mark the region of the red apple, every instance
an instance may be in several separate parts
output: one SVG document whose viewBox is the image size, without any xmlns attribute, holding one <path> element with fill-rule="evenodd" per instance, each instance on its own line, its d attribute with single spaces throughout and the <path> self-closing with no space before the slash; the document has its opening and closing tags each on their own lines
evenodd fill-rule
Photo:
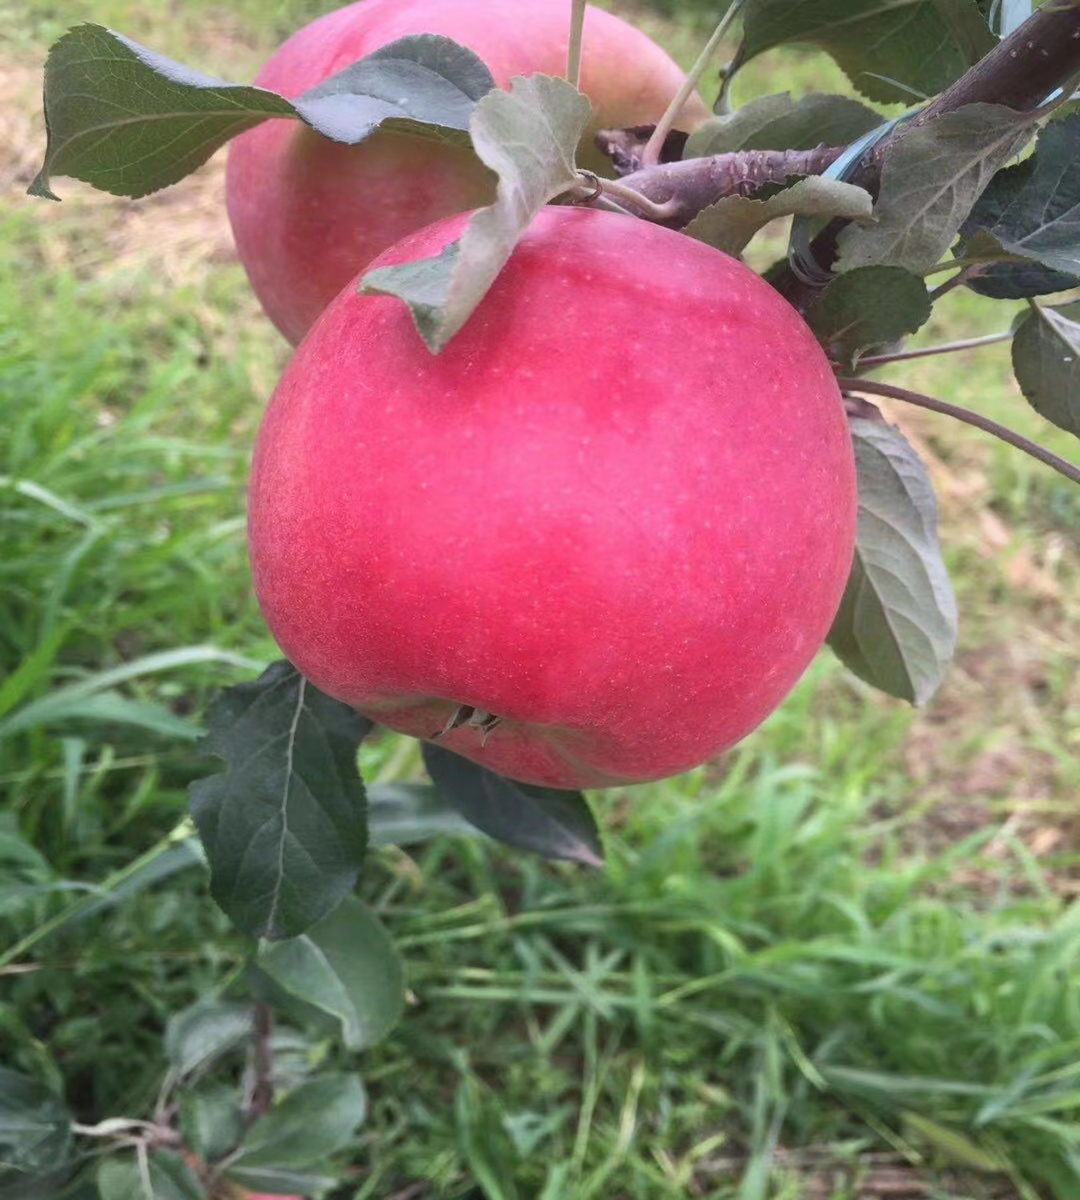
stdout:
<svg viewBox="0 0 1080 1200">
<path fill-rule="evenodd" d="M 245 133 L 231 143 L 227 171 L 227 203 L 238 251 L 257 296 L 273 322 L 289 340 L 297 343 L 328 302 L 372 259 L 403 236 L 443 216 L 491 203 L 494 193 L 493 177 L 470 150 L 382 130 L 359 146 L 335 144 L 295 121 L 271 120 Z M 363 0 L 315 20 L 288 40 L 261 70 L 255 82 L 291 98 L 398 37 L 427 32 L 445 35 L 471 48 L 486 62 L 498 86 L 505 87 L 517 75 L 565 73 L 570 12 L 570 0 Z M 601 10 L 587 10 L 580 86 L 593 103 L 594 116 L 583 144 L 582 164 L 596 169 L 602 164 L 591 143 L 596 129 L 656 122 L 684 80 L 683 74 L 662 49 L 637 29 Z M 690 129 L 708 115 L 696 96 L 686 105 L 680 127 Z"/>
<path fill-rule="evenodd" d="M 319 688 L 393 729 L 430 740 L 465 705 L 503 720 L 490 732 L 465 725 L 441 736 L 445 746 L 514 779 L 563 788 L 609 786 L 664 777 L 700 764 L 745 736 L 780 703 L 822 643 L 841 598 L 852 557 L 857 506 L 853 455 L 839 392 L 826 358 L 797 312 L 745 265 L 682 234 L 609 212 L 549 207 L 533 222 L 479 308 L 439 357 L 427 352 L 402 302 L 343 290 L 300 346 L 278 385 L 258 436 L 250 494 L 250 544 L 256 589 L 264 614 L 285 655 Z M 378 266 L 435 254 L 464 227 L 461 214 L 413 234 L 378 260 Z"/>
</svg>

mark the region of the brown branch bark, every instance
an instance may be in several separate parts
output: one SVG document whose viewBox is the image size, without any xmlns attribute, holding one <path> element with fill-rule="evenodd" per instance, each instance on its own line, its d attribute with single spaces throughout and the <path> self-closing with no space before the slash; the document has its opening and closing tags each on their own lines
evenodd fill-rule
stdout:
<svg viewBox="0 0 1080 1200">
<path fill-rule="evenodd" d="M 704 208 L 725 196 L 736 194 L 750 195 L 763 185 L 771 183 L 783 184 L 791 176 L 820 175 L 843 153 L 843 148 L 821 146 L 810 150 L 796 151 L 740 151 L 643 168 L 623 177 L 619 182 L 669 211 L 663 224 L 680 229 Z"/>
<path fill-rule="evenodd" d="M 251 1122 L 266 1113 L 272 1105 L 274 1094 L 272 1038 L 274 1026 L 274 1015 L 270 1005 L 257 1000 L 254 1005 L 254 1034 L 252 1050 L 252 1084 L 247 1119 Z"/>
</svg>

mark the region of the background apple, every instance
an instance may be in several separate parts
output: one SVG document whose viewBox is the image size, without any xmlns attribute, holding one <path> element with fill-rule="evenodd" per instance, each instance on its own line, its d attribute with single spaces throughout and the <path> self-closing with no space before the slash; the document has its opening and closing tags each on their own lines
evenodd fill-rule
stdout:
<svg viewBox="0 0 1080 1200">
<path fill-rule="evenodd" d="M 297 342 L 328 303 L 369 261 L 404 235 L 443 216 L 490 203 L 494 193 L 493 177 L 468 149 L 381 131 L 359 146 L 337 145 L 295 121 L 269 120 L 231 143 L 227 171 L 227 206 L 238 250 L 258 298 L 274 323 L 289 340 Z M 570 12 L 569 0 L 532 0 L 521 4 L 498 0 L 362 0 L 315 20 L 288 40 L 261 70 L 255 82 L 292 98 L 354 61 L 401 37 L 425 32 L 446 35 L 474 50 L 486 63 L 500 87 L 519 74 L 565 73 Z M 587 10 L 580 85 L 593 103 L 594 117 L 583 144 L 582 164 L 599 170 L 604 163 L 591 144 L 596 129 L 656 122 L 685 78 L 667 54 L 640 31 L 603 10 Z M 680 127 L 690 129 L 709 114 L 696 96 L 686 105 Z"/>
<path fill-rule="evenodd" d="M 797 313 L 748 267 L 681 234 L 611 213 L 549 207 L 534 221 L 478 310 L 438 358 L 427 352 L 400 301 L 344 290 L 302 343 L 274 394 L 258 438 L 250 494 L 250 541 L 256 588 L 265 615 L 284 652 L 318 687 L 392 728 L 431 739 L 463 704 L 504 718 L 489 736 L 469 726 L 447 733 L 443 744 L 509 777 L 559 787 L 604 786 L 673 775 L 700 763 L 747 734 L 780 702 L 822 643 L 842 595 L 852 556 L 856 505 L 853 453 L 837 387 L 824 355 Z M 435 254 L 466 222 L 460 214 L 416 233 L 379 260 L 380 264 Z"/>
</svg>

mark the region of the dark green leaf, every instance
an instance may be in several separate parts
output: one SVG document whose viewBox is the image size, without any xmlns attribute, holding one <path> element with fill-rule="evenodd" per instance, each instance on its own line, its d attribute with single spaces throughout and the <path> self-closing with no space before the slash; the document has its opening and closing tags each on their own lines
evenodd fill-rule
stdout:
<svg viewBox="0 0 1080 1200">
<path fill-rule="evenodd" d="M 899 138 L 884 159 L 880 192 L 874 211 L 875 225 L 846 227 L 839 236 L 840 257 L 837 269 L 843 271 L 869 265 L 896 265 L 917 273 L 935 265 L 947 252 L 974 205 L 996 171 L 1024 146 L 1032 130 L 1032 117 L 998 105 L 973 104 L 912 129 Z"/>
<path fill-rule="evenodd" d="M 1002 263 L 984 262 L 968 269 L 965 275 L 965 285 L 979 294 L 998 299 L 1017 299 L 1028 298 L 1067 289 L 1074 281 L 1072 277 L 1053 271 L 1032 260 Z M 953 249 L 953 260 L 1002 257 L 1007 253 L 997 240 L 985 230 L 968 228 Z"/>
<path fill-rule="evenodd" d="M 747 58 L 784 43 L 808 43 L 823 49 L 835 59 L 861 93 L 879 101 L 906 102 L 938 93 L 954 80 L 973 62 L 973 28 L 967 8 L 978 17 L 974 0 L 960 0 L 944 5 L 937 0 L 747 0 L 744 16 Z"/>
<path fill-rule="evenodd" d="M 1018 328 L 1012 344 L 1012 361 L 1017 380 L 1024 395 L 1040 415 L 1068 432 L 1080 437 L 1080 301 L 1056 308 L 1035 305 Z"/>
<path fill-rule="evenodd" d="M 983 294 L 1017 298 L 1064 290 L 1080 283 L 1080 113 L 1048 124 L 1039 136 L 1033 155 L 994 176 L 960 232 L 967 239 L 981 232 L 989 235 L 1005 252 L 1036 260 L 1031 264 L 997 264 L 973 280 L 969 286 Z"/>
<path fill-rule="evenodd" d="M 788 93 L 755 98 L 731 114 L 712 118 L 696 130 L 688 139 L 683 157 L 687 159 L 748 149 L 763 150 L 811 149 L 820 145 L 841 146 L 853 142 L 880 124 L 883 119 L 878 113 L 855 100 L 844 96 L 813 93 L 794 101 Z"/>
<path fill-rule="evenodd" d="M 938 542 L 936 498 L 924 466 L 901 432 L 882 421 L 858 418 L 851 421 L 856 457 L 859 493 L 858 531 L 852 572 L 828 641 L 843 663 L 858 676 L 886 693 L 919 704 L 926 702 L 937 689 L 952 658 L 957 638 L 957 608 Z"/>
<path fill-rule="evenodd" d="M 794 215 L 830 219 L 840 217 L 850 220 L 870 220 L 873 207 L 872 198 L 866 190 L 849 183 L 810 175 L 762 200 L 735 195 L 725 197 L 701 211 L 684 229 L 684 233 L 733 256 L 739 256 L 757 232 L 772 221 Z"/>
<path fill-rule="evenodd" d="M 51 49 L 45 67 L 44 97 L 48 142 L 44 166 L 31 186 L 31 194 L 55 198 L 48 185 L 52 174 L 68 174 L 116 195 L 140 197 L 179 180 L 202 165 L 226 140 L 272 116 L 294 116 L 293 107 L 286 99 L 260 88 L 230 85 L 177 64 L 100 25 L 85 24 L 68 31 Z"/>
<path fill-rule="evenodd" d="M 975 0 L 934 0 L 938 15 L 948 31 L 951 39 L 960 51 L 968 66 L 974 65 L 996 46 L 997 41 Z"/>
<path fill-rule="evenodd" d="M 391 939 L 374 914 L 358 900 L 349 896 L 332 913 L 300 937 L 261 946 L 253 969 L 268 977 L 281 992 L 334 1018 L 347 1049 L 361 1050 L 383 1039 L 400 1019 L 404 1006 L 404 981 L 402 965 Z"/>
<path fill-rule="evenodd" d="M 467 131 L 475 103 L 495 86 L 489 69 L 474 52 L 443 36 L 424 34 L 399 39 L 379 49 L 302 94 L 293 102 L 299 116 L 332 140 L 353 144 L 363 140 L 381 124 L 402 132 L 425 135 L 468 145 Z"/>
<path fill-rule="evenodd" d="M 997 263 L 981 266 L 978 273 L 966 278 L 965 285 L 972 291 L 992 299 L 1022 299 L 1043 296 L 1071 289 L 1080 285 L 1080 278 L 1071 276 L 1051 270 L 1034 261 L 1026 262 Z M 958 257 L 965 257 L 968 251 L 964 249 L 958 253 Z"/>
<path fill-rule="evenodd" d="M 456 754 L 432 743 L 425 743 L 422 750 L 425 764 L 437 788 L 477 828 L 505 844 L 537 853 L 547 858 L 564 859 L 595 866 L 602 865 L 603 850 L 595 820 L 582 793 L 530 786 L 499 776 Z"/>
<path fill-rule="evenodd" d="M 73 1153 L 72 1117 L 63 1101 L 41 1082 L 20 1073 L 0 1067 L 0 1195 L 17 1200 L 21 1197 L 26 1200 L 51 1186 L 59 1188 L 70 1172 Z"/>
<path fill-rule="evenodd" d="M 172 1016 L 167 1025 L 165 1037 L 165 1050 L 171 1066 L 181 1076 L 187 1075 L 204 1067 L 248 1038 L 252 1034 L 253 1020 L 250 1006 L 203 1000 Z"/>
<path fill-rule="evenodd" d="M 832 360 L 850 368 L 861 355 L 872 348 L 886 345 L 918 330 L 930 317 L 932 308 L 927 288 L 922 278 L 899 267 L 874 266 L 856 269 L 838 277 L 818 295 L 807 314 L 808 323 Z"/>
<path fill-rule="evenodd" d="M 508 259 L 519 237 L 544 205 L 577 181 L 575 153 L 592 113 L 588 100 L 564 80 L 535 75 L 513 79 L 509 91 L 494 90 L 477 103 L 469 126 L 474 148 L 482 161 L 498 175 L 496 202 L 472 216 L 461 237 L 432 258 L 369 270 L 361 282 L 361 291 L 396 296 L 407 303 L 420 335 L 434 354 L 441 350 L 468 319 Z"/>
<path fill-rule="evenodd" d="M 476 836 L 478 831 L 432 786 L 423 784 L 377 784 L 368 789 L 368 815 L 369 835 L 373 846 L 393 845 L 408 846 L 440 835 L 463 836 Z"/>
<path fill-rule="evenodd" d="M 239 1150 L 225 1173 L 228 1178 L 249 1188 L 264 1187 L 267 1174 L 304 1173 L 323 1166 L 326 1160 L 349 1145 L 366 1116 L 366 1096 L 359 1078 L 354 1075 L 333 1075 L 327 1074 L 302 1085 L 289 1093 L 268 1112 L 257 1120 L 244 1137 Z"/>
<path fill-rule="evenodd" d="M 395 41 L 319 85 L 293 103 L 267 89 L 225 83 L 166 58 L 102 26 L 89 24 L 70 29 L 53 47 L 46 62 L 44 95 L 48 142 L 44 166 L 29 190 L 36 195 L 57 199 L 49 187 L 51 175 L 68 174 L 116 195 L 140 197 L 176 182 L 202 165 L 224 142 L 271 117 L 299 117 L 330 138 L 353 144 L 387 121 L 399 131 L 467 144 L 468 119 L 477 98 L 493 86 L 490 73 L 476 55 L 446 38 L 424 35 Z"/>
<path fill-rule="evenodd" d="M 210 863 L 212 895 L 240 928 L 258 937 L 297 937 L 334 908 L 356 883 L 366 847 L 365 797 L 356 762 L 357 746 L 373 726 L 349 707 L 327 697 L 302 678 L 288 662 L 272 664 L 257 681 L 228 689 L 217 699 L 208 716 L 209 735 L 202 745 L 205 752 L 226 760 L 227 772 L 197 782 L 191 786 L 192 810 Z"/>
<path fill-rule="evenodd" d="M 108 1158 L 103 1161 L 97 1173 L 98 1190 L 102 1200 L 206 1200 L 206 1192 L 196 1175 L 179 1154 L 168 1151 L 153 1151 L 148 1157 L 146 1177 L 142 1172 L 137 1162 L 131 1159 Z"/>
<path fill-rule="evenodd" d="M 231 1151 L 240 1141 L 244 1127 L 243 1115 L 236 1089 L 222 1085 L 213 1085 L 194 1091 L 184 1091 L 179 1100 L 181 1133 L 188 1148 L 205 1162 L 213 1163 Z"/>
</svg>

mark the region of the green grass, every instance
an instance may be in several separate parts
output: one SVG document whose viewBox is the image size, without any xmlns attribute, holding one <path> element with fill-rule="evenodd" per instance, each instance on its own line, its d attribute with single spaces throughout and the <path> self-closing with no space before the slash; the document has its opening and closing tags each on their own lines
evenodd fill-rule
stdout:
<svg viewBox="0 0 1080 1200">
<path fill-rule="evenodd" d="M 1080 697 L 1075 666 L 1080 502 L 1063 481 L 978 433 L 894 408 L 929 459 L 943 499 L 943 530 L 964 616 L 959 662 L 937 701 L 920 714 L 869 692 L 824 654 L 782 709 L 725 761 L 662 784 L 596 796 L 610 860 L 603 873 L 553 867 L 482 843 L 449 841 L 375 854 L 361 890 L 391 928 L 406 958 L 412 1004 L 388 1042 L 356 1060 L 371 1093 L 371 1116 L 343 1197 L 464 1196 L 478 1184 L 486 1197 L 843 1200 L 884 1195 L 885 1181 L 924 1179 L 934 1197 L 1077 1196 L 1080 1187 L 1080 928 L 1074 903 Z M 189 851 L 175 845 L 110 900 L 91 891 L 172 832 L 186 815 L 186 784 L 203 771 L 191 744 L 210 695 L 275 654 L 250 595 L 243 537 L 243 488 L 252 437 L 284 350 L 255 309 L 236 263 L 222 260 L 213 177 L 153 206 L 94 205 L 71 183 L 59 208 L 14 197 L 0 223 L 0 953 L 52 920 L 55 928 L 0 973 L 0 1059 L 61 1086 L 83 1123 L 150 1112 L 165 1069 L 161 1038 L 167 1017 L 205 993 L 244 996 L 242 939 L 226 926 Z M 21 68 L 80 15 L 102 20 L 186 61 L 243 78 L 303 6 L 272 7 L 272 31 L 253 32 L 259 5 L 190 3 L 168 23 L 146 2 L 104 0 L 81 14 L 37 2 L 6 15 Z M 1025 409 L 1000 348 L 914 364 L 886 376 L 1004 419 L 1069 454 L 1068 440 Z M 929 343 L 1001 327 L 1008 320 L 974 296 L 954 292 L 920 338 Z M 409 776 L 417 756 L 389 739 L 363 751 L 368 778 Z M 836 71 L 801 53 L 784 59 L 785 88 L 837 87 Z M 686 61 L 696 43 L 652 18 Z M 334 1045 L 314 1044 L 306 1053 L 344 1062 Z M 766 68 L 745 90 L 767 90 Z M 179 250 L 159 241 L 179 229 Z"/>
</svg>

